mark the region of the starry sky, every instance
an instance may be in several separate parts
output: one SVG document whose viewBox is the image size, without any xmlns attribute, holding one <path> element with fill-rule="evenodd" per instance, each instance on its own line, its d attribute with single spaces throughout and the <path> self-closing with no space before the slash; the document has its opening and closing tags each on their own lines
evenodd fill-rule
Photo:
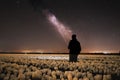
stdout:
<svg viewBox="0 0 120 80">
<path fill-rule="evenodd" d="M 43 15 L 42 10 L 47 9 L 51 11 L 57 18 L 60 21 L 65 25 L 71 29 L 73 33 L 77 34 L 77 39 L 81 42 L 82 52 L 89 52 L 102 51 L 115 52 L 119 52 L 120 48 L 120 3 L 115 0 L 0 0 L 0 51 L 18 51 L 27 50 L 38 51 L 40 50 L 46 52 L 68 52 L 67 45 L 68 47 L 68 43 L 64 42 L 63 38 L 61 36 L 56 30 L 51 23 L 47 20 L 45 16 Z"/>
</svg>

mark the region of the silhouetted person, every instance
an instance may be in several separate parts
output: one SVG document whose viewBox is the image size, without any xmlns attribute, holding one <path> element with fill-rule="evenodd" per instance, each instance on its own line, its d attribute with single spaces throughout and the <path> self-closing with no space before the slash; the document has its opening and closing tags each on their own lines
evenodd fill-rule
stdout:
<svg viewBox="0 0 120 80">
<path fill-rule="evenodd" d="M 76 38 L 76 35 L 74 33 L 72 36 L 72 41 L 71 39 L 68 46 L 69 52 L 69 61 L 72 62 L 76 62 L 77 61 L 77 57 L 81 50 L 81 46 L 79 42 Z"/>
</svg>

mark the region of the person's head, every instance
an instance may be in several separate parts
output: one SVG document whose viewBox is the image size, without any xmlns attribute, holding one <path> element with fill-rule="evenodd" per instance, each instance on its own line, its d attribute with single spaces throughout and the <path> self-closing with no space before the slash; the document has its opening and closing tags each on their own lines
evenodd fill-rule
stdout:
<svg viewBox="0 0 120 80">
<path fill-rule="evenodd" d="M 76 34 L 73 34 L 72 37 L 72 39 L 76 39 Z"/>
</svg>

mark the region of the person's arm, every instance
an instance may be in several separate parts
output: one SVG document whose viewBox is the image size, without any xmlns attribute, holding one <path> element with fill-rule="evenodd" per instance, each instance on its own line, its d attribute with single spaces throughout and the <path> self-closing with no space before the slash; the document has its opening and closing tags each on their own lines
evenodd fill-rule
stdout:
<svg viewBox="0 0 120 80">
<path fill-rule="evenodd" d="M 81 52 L 81 44 L 79 42 L 79 48 Z"/>
<path fill-rule="evenodd" d="M 71 40 L 68 45 L 68 49 L 70 49 L 71 44 Z"/>
</svg>

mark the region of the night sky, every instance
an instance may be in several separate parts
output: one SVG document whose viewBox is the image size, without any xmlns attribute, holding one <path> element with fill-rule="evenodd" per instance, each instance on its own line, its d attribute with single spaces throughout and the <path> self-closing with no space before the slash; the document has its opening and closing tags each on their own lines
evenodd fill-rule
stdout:
<svg viewBox="0 0 120 80">
<path fill-rule="evenodd" d="M 19 51 L 26 50 L 39 51 L 41 50 L 47 52 L 68 52 L 68 51 L 67 47 L 68 43 L 65 43 L 63 39 L 53 26 L 46 18 L 43 14 L 42 11 L 43 9 L 47 9 L 51 11 L 59 20 L 60 21 L 68 27 L 77 35 L 77 39 L 81 42 L 82 52 L 95 52 L 100 51 L 115 52 L 119 52 L 120 48 L 120 3 L 114 0 L 41 0 L 0 0 L 0 51 Z"/>
</svg>

